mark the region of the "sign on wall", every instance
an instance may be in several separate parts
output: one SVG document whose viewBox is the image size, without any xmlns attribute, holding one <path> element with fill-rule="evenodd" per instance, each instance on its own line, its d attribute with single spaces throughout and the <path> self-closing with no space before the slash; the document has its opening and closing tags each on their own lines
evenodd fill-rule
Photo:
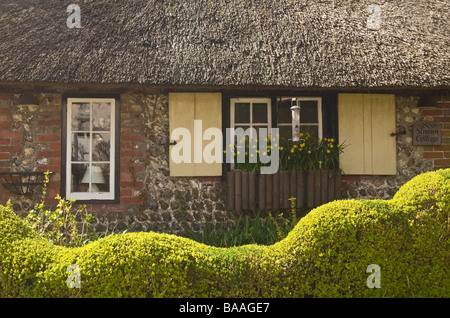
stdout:
<svg viewBox="0 0 450 318">
<path fill-rule="evenodd" d="M 431 122 L 418 122 L 413 125 L 413 145 L 440 145 L 442 140 L 441 133 L 441 128 L 440 124 Z"/>
</svg>

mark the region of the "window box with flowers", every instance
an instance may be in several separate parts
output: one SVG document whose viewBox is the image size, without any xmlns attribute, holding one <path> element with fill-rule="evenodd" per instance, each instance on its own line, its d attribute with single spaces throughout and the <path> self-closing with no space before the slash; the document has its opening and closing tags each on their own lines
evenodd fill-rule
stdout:
<svg viewBox="0 0 450 318">
<path fill-rule="evenodd" d="M 343 145 L 338 143 L 332 138 L 327 138 L 315 140 L 308 135 L 300 134 L 300 141 L 289 140 L 281 143 L 281 145 L 271 144 L 272 139 L 268 138 L 267 152 L 269 152 L 275 147 L 279 147 L 279 170 L 273 174 L 259 174 L 262 162 L 250 163 L 249 142 L 245 142 L 245 162 L 235 164 L 234 170 L 227 173 L 228 202 L 229 210 L 267 209 L 290 209 L 290 198 L 296 198 L 297 208 L 312 208 L 340 198 L 341 186 L 341 173 L 338 162 L 339 155 L 343 150 Z M 233 146 L 234 156 L 240 150 Z"/>
</svg>

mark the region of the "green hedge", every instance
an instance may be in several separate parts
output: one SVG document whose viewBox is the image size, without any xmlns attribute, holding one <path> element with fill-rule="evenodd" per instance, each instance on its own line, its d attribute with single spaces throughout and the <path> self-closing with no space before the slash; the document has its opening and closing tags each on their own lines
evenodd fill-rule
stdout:
<svg viewBox="0 0 450 318">
<path fill-rule="evenodd" d="M 56 246 L 37 235 L 7 207 L 0 207 L 0 296 L 5 297 L 306 297 L 450 297 L 449 251 L 450 169 L 422 174 L 416 177 L 402 187 L 392 200 L 344 200 L 332 202 L 317 208 L 301 219 L 285 239 L 271 246 L 249 245 L 230 248 L 211 247 L 176 235 L 150 233 L 132 233 L 112 235 L 76 248 Z M 70 274 L 66 270 L 71 263 L 80 266 L 81 288 L 68 288 L 66 281 Z M 368 288 L 366 282 L 371 273 L 365 272 L 370 264 L 377 264 L 380 268 L 381 288 Z"/>
</svg>

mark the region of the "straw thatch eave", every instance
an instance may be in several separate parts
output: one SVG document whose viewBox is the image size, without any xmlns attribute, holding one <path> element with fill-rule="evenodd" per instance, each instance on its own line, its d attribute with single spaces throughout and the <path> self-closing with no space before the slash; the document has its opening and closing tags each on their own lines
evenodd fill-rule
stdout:
<svg viewBox="0 0 450 318">
<path fill-rule="evenodd" d="M 260 85 L 264 86 L 341 88 L 362 87 L 448 87 L 450 82 L 449 33 L 449 0 L 410 0 L 380 1 L 381 15 L 381 28 L 373 31 L 367 27 L 367 7 L 375 1 L 325 0 L 318 1 L 298 0 L 221 0 L 217 1 L 197 0 L 190 1 L 162 0 L 141 1 L 135 0 L 81 0 L 77 2 L 81 9 L 81 29 L 66 27 L 66 1 L 3 0 L 0 8 L 0 81 L 80 83 L 126 83 L 156 85 Z"/>
</svg>

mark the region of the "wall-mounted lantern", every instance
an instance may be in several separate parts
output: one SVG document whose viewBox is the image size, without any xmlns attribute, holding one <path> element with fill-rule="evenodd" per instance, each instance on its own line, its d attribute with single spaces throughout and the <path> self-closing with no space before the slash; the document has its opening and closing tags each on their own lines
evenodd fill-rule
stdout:
<svg viewBox="0 0 450 318">
<path fill-rule="evenodd" d="M 299 141 L 300 139 L 300 112 L 301 108 L 297 103 L 296 98 L 292 98 L 290 111 L 291 109 L 292 113 L 292 140 L 295 141 Z"/>
</svg>

